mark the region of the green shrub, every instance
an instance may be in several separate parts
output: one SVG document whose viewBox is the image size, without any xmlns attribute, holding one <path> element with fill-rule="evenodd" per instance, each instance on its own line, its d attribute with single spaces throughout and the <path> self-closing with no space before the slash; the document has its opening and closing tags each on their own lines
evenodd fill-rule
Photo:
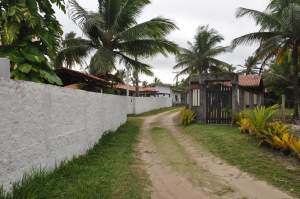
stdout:
<svg viewBox="0 0 300 199">
<path fill-rule="evenodd" d="M 181 120 L 182 125 L 186 125 L 185 126 L 192 124 L 195 120 L 196 116 L 196 114 L 190 110 L 186 108 L 184 109 L 180 112 Z"/>
<path fill-rule="evenodd" d="M 247 110 L 243 112 L 242 113 L 244 118 L 245 118 L 249 119 L 252 125 L 253 129 L 251 129 L 251 130 L 256 132 L 253 132 L 251 133 L 258 134 L 258 137 L 261 132 L 267 128 L 268 123 L 272 122 L 275 115 L 277 114 L 279 107 L 278 105 L 274 105 L 276 106 L 268 107 L 256 107 L 255 109 L 251 110 Z"/>
<path fill-rule="evenodd" d="M 240 126 L 240 131 L 243 133 L 248 133 L 252 135 L 255 135 L 261 145 L 263 143 L 268 145 L 275 149 L 286 152 L 294 152 L 300 159 L 300 139 L 294 136 L 291 132 L 291 126 L 287 125 L 280 122 L 272 122 L 280 106 L 273 106 L 268 108 L 264 107 L 258 107 L 252 110 L 246 110 L 240 113 L 239 117 L 240 121 L 238 123 Z"/>
</svg>

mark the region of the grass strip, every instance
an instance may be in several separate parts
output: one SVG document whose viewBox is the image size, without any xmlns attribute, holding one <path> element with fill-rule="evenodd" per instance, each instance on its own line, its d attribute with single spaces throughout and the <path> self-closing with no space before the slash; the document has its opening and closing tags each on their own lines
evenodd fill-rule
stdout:
<svg viewBox="0 0 300 199">
<path fill-rule="evenodd" d="M 145 189 L 147 181 L 144 172 L 140 169 L 139 164 L 135 155 L 135 147 L 138 141 L 139 131 L 143 120 L 136 118 L 131 118 L 126 124 L 119 128 L 117 132 L 106 135 L 90 150 L 84 155 L 62 164 L 53 171 L 49 172 L 41 171 L 33 174 L 25 178 L 14 186 L 12 192 L 6 195 L 0 192 L 0 199 L 17 199 L 21 198 L 32 199 L 78 199 L 121 198 L 127 199 L 138 198 L 147 198 L 149 195 Z"/>
<path fill-rule="evenodd" d="M 169 111 L 176 111 L 182 107 L 176 106 L 178 107 L 170 107 L 158 109 L 147 112 L 141 114 L 131 115 L 128 116 L 132 117 L 143 117 L 150 116 L 158 114 Z"/>
<path fill-rule="evenodd" d="M 187 127 L 182 127 L 185 133 L 189 135 L 202 146 L 206 147 L 210 151 L 217 156 L 225 160 L 229 163 L 238 167 L 242 170 L 270 183 L 284 191 L 286 191 L 300 198 L 300 162 L 293 157 L 289 157 L 277 152 L 275 152 L 271 149 L 258 145 L 254 137 L 245 135 L 240 133 L 238 128 L 227 125 L 205 125 L 195 124 Z"/>
</svg>

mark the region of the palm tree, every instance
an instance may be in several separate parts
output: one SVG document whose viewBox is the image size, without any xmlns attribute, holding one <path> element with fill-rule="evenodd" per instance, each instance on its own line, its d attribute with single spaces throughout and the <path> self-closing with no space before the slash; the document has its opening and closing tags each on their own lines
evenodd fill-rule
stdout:
<svg viewBox="0 0 300 199">
<path fill-rule="evenodd" d="M 158 86 L 162 84 L 163 84 L 161 80 L 157 77 L 156 78 L 155 76 L 154 81 L 152 85 L 154 86 Z"/>
<path fill-rule="evenodd" d="M 143 81 L 142 84 L 143 87 L 148 87 L 149 85 L 147 81 Z"/>
<path fill-rule="evenodd" d="M 281 63 L 272 63 L 268 69 L 264 71 L 263 75 L 264 81 L 265 86 L 271 91 L 275 92 L 278 95 L 286 94 L 286 95 L 290 93 L 290 85 L 294 84 L 293 83 L 292 81 L 291 70 L 291 52 L 289 52 L 284 55 Z"/>
<path fill-rule="evenodd" d="M 183 75 L 187 74 L 190 75 L 194 73 L 199 74 L 213 72 L 219 72 L 223 71 L 225 66 L 226 68 L 229 64 L 216 58 L 220 54 L 228 51 L 229 49 L 228 47 L 218 46 L 219 43 L 225 39 L 214 29 L 210 29 L 209 26 L 201 26 L 198 30 L 197 34 L 196 34 L 194 43 L 188 42 L 189 48 L 184 50 L 184 47 L 177 56 L 177 63 L 174 67 L 174 69 L 183 69 L 177 75 Z"/>
<path fill-rule="evenodd" d="M 256 56 L 250 56 L 245 60 L 245 64 L 243 65 L 238 65 L 243 68 L 239 73 L 243 73 L 247 75 L 252 74 L 257 74 L 259 69 L 260 72 L 258 73 L 261 73 L 261 71 L 258 67 L 257 69 L 258 61 Z"/>
<path fill-rule="evenodd" d="M 177 53 L 177 45 L 165 39 L 165 36 L 173 30 L 177 28 L 173 22 L 167 19 L 160 17 L 138 24 L 136 19 L 144 7 L 151 2 L 148 0 L 99 0 L 99 7 L 97 12 L 90 12 L 86 10 L 77 3 L 76 0 L 69 0 L 70 8 L 70 16 L 74 22 L 78 24 L 87 39 L 81 42 L 80 48 L 85 50 L 88 53 L 94 52 L 89 65 L 89 72 L 95 74 L 104 73 L 108 73 L 116 69 L 116 63 L 123 63 L 127 69 L 133 69 L 133 67 L 142 68 L 149 68 L 150 66 L 135 59 L 135 57 L 146 58 L 161 53 L 167 57 L 167 53 Z"/>
<path fill-rule="evenodd" d="M 139 84 L 140 82 L 139 75 L 142 74 L 149 76 L 153 76 L 154 75 L 152 71 L 151 72 L 151 67 L 142 66 L 144 67 L 142 67 L 138 65 L 134 65 L 133 67 L 132 74 L 133 78 L 133 82 L 135 86 L 135 94 L 137 98 L 139 95 Z M 137 59 L 136 60 L 137 62 Z"/>
<path fill-rule="evenodd" d="M 53 62 L 54 62 L 54 67 L 57 68 L 65 67 L 69 69 L 73 68 L 75 64 L 81 65 L 81 66 L 85 64 L 84 57 L 85 59 L 88 55 L 88 51 L 92 48 L 88 48 L 88 47 L 91 43 L 88 41 L 80 37 L 76 37 L 76 33 L 72 32 L 66 34 L 60 45 L 61 47 Z"/>
<path fill-rule="evenodd" d="M 279 62 L 287 51 L 291 49 L 292 55 L 292 60 L 291 62 L 293 70 L 294 115 L 295 119 L 299 119 L 299 91 L 298 74 L 299 68 L 298 64 L 299 58 L 298 59 L 299 50 L 298 50 L 300 42 L 300 7 L 298 3 L 294 3 L 284 4 L 286 2 L 282 0 L 277 5 L 285 5 L 279 9 L 281 13 L 277 12 L 276 9 L 268 10 L 262 12 L 245 8 L 241 8 L 238 10 L 237 17 L 241 17 L 247 15 L 253 17 L 256 21 L 256 23 L 260 26 L 260 30 L 258 32 L 250 33 L 235 39 L 232 42 L 234 47 L 238 45 L 245 44 L 252 44 L 257 42 L 261 45 L 256 52 L 258 58 L 265 62 L 268 60 L 276 58 L 276 61 Z"/>
</svg>

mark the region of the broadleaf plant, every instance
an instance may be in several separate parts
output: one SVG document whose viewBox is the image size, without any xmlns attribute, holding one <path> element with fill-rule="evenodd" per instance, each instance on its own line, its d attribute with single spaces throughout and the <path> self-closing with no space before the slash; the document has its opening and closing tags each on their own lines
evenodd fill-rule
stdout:
<svg viewBox="0 0 300 199">
<path fill-rule="evenodd" d="M 54 14 L 53 5 L 55 5 L 65 12 L 65 7 L 64 0 L 0 0 L 0 57 L 9 57 L 11 64 L 11 78 L 18 80 L 26 80 L 61 85 L 62 83 L 59 77 L 55 73 L 52 66 L 49 64 L 49 60 L 55 57 L 61 36 L 63 33 L 61 27 Z"/>
</svg>

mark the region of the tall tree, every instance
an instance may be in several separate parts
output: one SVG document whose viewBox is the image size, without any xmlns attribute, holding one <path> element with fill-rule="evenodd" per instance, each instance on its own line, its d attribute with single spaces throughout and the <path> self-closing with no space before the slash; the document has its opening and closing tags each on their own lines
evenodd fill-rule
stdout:
<svg viewBox="0 0 300 199">
<path fill-rule="evenodd" d="M 214 29 L 209 28 L 209 26 L 202 26 L 198 28 L 194 43 L 188 42 L 189 48 L 187 49 L 182 49 L 180 53 L 177 56 L 177 63 L 174 67 L 174 69 L 182 69 L 178 75 L 183 75 L 187 74 L 190 75 L 194 73 L 199 74 L 207 73 L 212 72 L 219 72 L 223 71 L 225 67 L 229 66 L 229 64 L 216 58 L 216 56 L 228 51 L 230 49 L 227 47 L 219 46 L 219 43 L 225 39 Z"/>
<path fill-rule="evenodd" d="M 264 61 L 271 59 L 275 58 L 277 62 L 280 62 L 284 55 L 290 49 L 292 53 L 292 60 L 291 62 L 293 70 L 293 84 L 294 106 L 294 115 L 295 119 L 299 119 L 299 84 L 298 80 L 299 66 L 298 64 L 299 60 L 298 54 L 299 56 L 300 32 L 300 8 L 299 4 L 290 1 L 285 5 L 286 1 L 281 0 L 275 7 L 270 7 L 270 5 L 268 10 L 262 12 L 245 8 L 241 8 L 238 10 L 237 17 L 240 17 L 248 15 L 255 19 L 258 26 L 260 26 L 260 30 L 258 32 L 250 33 L 240 37 L 233 40 L 233 46 L 244 44 L 252 44 L 256 42 L 260 44 L 260 46 L 256 52 L 258 57 Z M 280 7 L 278 5 L 281 5 L 280 12 L 275 9 Z M 272 3 L 276 1 L 272 1 Z"/>
<path fill-rule="evenodd" d="M 173 22 L 167 19 L 159 17 L 153 19 L 139 24 L 137 23 L 136 19 L 144 7 L 151 2 L 148 0 L 99 0 L 99 7 L 97 12 L 90 12 L 86 10 L 77 3 L 76 0 L 70 0 L 70 15 L 74 22 L 76 22 L 88 39 L 82 43 L 81 48 L 85 48 L 86 52 L 95 52 L 92 57 L 89 66 L 90 72 L 94 74 L 103 73 L 108 73 L 116 69 L 116 65 L 117 61 L 123 63 L 128 69 L 141 68 L 150 68 L 150 66 L 135 59 L 135 57 L 142 58 L 146 58 L 161 53 L 167 56 L 167 53 L 177 53 L 177 45 L 165 39 L 165 36 L 173 30 L 177 28 Z"/>
<path fill-rule="evenodd" d="M 9 57 L 11 64 L 11 76 L 15 79 L 29 80 L 39 82 L 43 82 L 55 84 L 61 84 L 61 81 L 54 71 L 49 62 L 48 58 L 53 58 L 56 54 L 62 32 L 61 26 L 57 20 L 53 8 L 54 4 L 64 11 L 65 11 L 64 2 L 63 0 L 0 0 L 0 56 Z"/>
<path fill-rule="evenodd" d="M 258 65 L 258 61 L 256 56 L 250 56 L 245 60 L 245 64 L 243 65 L 238 65 L 243 68 L 239 73 L 243 73 L 247 75 L 251 74 L 255 74 L 260 73 L 259 71 L 260 69 L 256 66 Z"/>
</svg>

